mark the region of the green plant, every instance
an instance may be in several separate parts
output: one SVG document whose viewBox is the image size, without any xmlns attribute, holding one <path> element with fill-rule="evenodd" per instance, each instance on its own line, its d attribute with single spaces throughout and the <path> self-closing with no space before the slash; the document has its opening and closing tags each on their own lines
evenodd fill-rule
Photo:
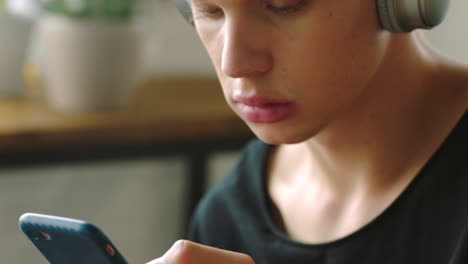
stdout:
<svg viewBox="0 0 468 264">
<path fill-rule="evenodd" d="M 125 20 L 130 19 L 135 14 L 135 7 L 137 0 L 41 0 L 41 5 L 42 9 L 48 12 L 84 19 Z"/>
</svg>

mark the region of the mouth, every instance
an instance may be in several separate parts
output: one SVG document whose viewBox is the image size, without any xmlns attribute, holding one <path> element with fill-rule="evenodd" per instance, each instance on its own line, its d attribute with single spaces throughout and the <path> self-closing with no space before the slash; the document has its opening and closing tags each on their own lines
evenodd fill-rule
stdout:
<svg viewBox="0 0 468 264">
<path fill-rule="evenodd" d="M 279 99 L 260 96 L 244 97 L 234 97 L 233 104 L 236 111 L 244 120 L 256 123 L 274 123 L 278 122 L 283 121 L 289 117 L 292 113 L 294 109 L 294 103 L 291 101 Z"/>
</svg>

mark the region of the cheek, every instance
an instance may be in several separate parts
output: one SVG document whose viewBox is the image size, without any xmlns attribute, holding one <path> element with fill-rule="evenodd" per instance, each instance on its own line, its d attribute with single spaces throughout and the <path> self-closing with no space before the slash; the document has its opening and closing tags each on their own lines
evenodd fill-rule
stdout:
<svg viewBox="0 0 468 264">
<path fill-rule="evenodd" d="M 197 26 L 197 32 L 204 47 L 208 54 L 216 72 L 219 81 L 220 81 L 224 96 L 227 98 L 228 93 L 231 89 L 232 84 L 228 83 L 233 80 L 230 80 L 224 75 L 221 70 L 223 48 L 224 44 L 224 40 L 219 35 L 219 33 L 216 33 L 210 30 L 205 29 L 201 29 Z"/>
<path fill-rule="evenodd" d="M 380 39 L 377 34 L 367 34 L 357 31 L 353 31 L 357 33 L 349 33 L 350 31 L 331 32 L 313 34 L 297 40 L 294 42 L 301 43 L 311 43 L 308 45 L 294 45 L 291 41 L 286 49 L 293 51 L 286 54 L 282 53 L 277 59 L 277 63 L 281 65 L 278 70 L 278 75 L 281 79 L 290 81 L 291 87 L 309 87 L 304 91 L 311 92 L 330 93 L 330 96 L 361 89 L 365 87 L 375 73 L 383 57 L 386 42 Z"/>
<path fill-rule="evenodd" d="M 338 32 L 320 32 L 316 34 L 310 34 L 306 39 L 302 39 L 297 43 L 312 43 L 308 45 L 296 45 L 287 49 L 293 51 L 277 60 L 284 60 L 283 65 L 279 70 L 277 82 L 283 82 L 288 89 L 287 93 L 298 101 L 300 109 L 297 122 L 293 123 L 297 126 L 298 138 L 306 138 L 334 120 L 340 115 L 351 108 L 353 104 L 357 102 L 373 78 L 383 58 L 387 42 L 385 38 L 380 38 L 378 33 L 373 34 L 356 31 L 358 33 L 350 33 L 345 29 Z"/>
<path fill-rule="evenodd" d="M 344 4 L 339 1 L 332 1 L 324 10 L 328 9 L 336 11 L 322 12 L 323 15 L 314 21 L 309 21 L 309 29 L 291 37 L 290 41 L 284 42 L 282 50 L 288 50 L 288 52 L 275 51 L 279 60 L 283 60 L 289 66 L 283 66 L 280 72 L 283 76 L 296 75 L 301 80 L 322 88 L 327 87 L 346 87 L 357 86 L 362 87 L 376 71 L 385 51 L 388 34 L 382 33 L 375 23 L 376 15 L 371 12 L 362 12 L 352 6 L 355 1 L 348 1 Z M 369 7 L 363 8 L 362 10 L 369 10 Z M 308 78 L 301 79 L 302 75 Z M 344 7 L 335 6 L 339 4 Z"/>
<path fill-rule="evenodd" d="M 203 29 L 201 30 L 197 27 L 198 34 L 203 45 L 209 56 L 218 77 L 218 78 L 222 85 L 223 91 L 226 96 L 227 92 L 227 85 L 224 83 L 228 82 L 228 78 L 223 74 L 221 69 L 222 61 L 222 56 L 224 45 L 224 38 L 220 36 L 220 33 L 213 32 L 209 30 Z"/>
<path fill-rule="evenodd" d="M 214 67 L 219 76 L 224 43 L 224 39 L 221 35 L 221 33 L 214 29 L 212 29 L 207 26 L 200 26 L 196 25 L 197 32 L 200 39 L 204 47 L 207 52 Z"/>
</svg>

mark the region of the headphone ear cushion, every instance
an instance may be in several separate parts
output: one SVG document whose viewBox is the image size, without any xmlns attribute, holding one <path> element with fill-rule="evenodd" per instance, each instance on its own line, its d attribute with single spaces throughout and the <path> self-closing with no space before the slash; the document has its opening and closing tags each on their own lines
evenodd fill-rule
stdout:
<svg viewBox="0 0 468 264">
<path fill-rule="evenodd" d="M 174 0 L 175 3 L 177 8 L 179 11 L 187 21 L 188 22 L 193 25 L 194 25 L 194 22 L 192 10 L 190 5 L 189 0 Z"/>
<path fill-rule="evenodd" d="M 381 25 L 385 29 L 395 33 L 407 33 L 419 28 L 428 29 L 432 28 L 440 24 L 446 16 L 450 1 L 451 0 L 376 0 L 378 14 Z"/>
<path fill-rule="evenodd" d="M 428 27 L 433 27 L 438 25 L 443 21 L 447 14 L 450 2 L 450 0 L 426 0 L 421 2 L 421 8 L 423 15 L 424 22 L 425 22 Z"/>
<path fill-rule="evenodd" d="M 385 29 L 392 32 L 398 33 L 407 32 L 401 28 L 398 24 L 395 12 L 394 0 L 376 0 L 378 17 L 380 22 L 381 26 Z"/>
</svg>

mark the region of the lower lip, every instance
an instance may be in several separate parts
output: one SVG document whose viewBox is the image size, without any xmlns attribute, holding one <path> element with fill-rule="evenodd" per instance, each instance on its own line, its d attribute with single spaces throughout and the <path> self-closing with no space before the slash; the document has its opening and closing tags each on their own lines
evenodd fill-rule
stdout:
<svg viewBox="0 0 468 264">
<path fill-rule="evenodd" d="M 237 102 L 234 105 L 237 111 L 242 118 L 248 121 L 258 123 L 273 123 L 282 121 L 288 118 L 291 114 L 293 110 L 293 103 L 274 103 L 262 105 L 249 105 Z"/>
</svg>

